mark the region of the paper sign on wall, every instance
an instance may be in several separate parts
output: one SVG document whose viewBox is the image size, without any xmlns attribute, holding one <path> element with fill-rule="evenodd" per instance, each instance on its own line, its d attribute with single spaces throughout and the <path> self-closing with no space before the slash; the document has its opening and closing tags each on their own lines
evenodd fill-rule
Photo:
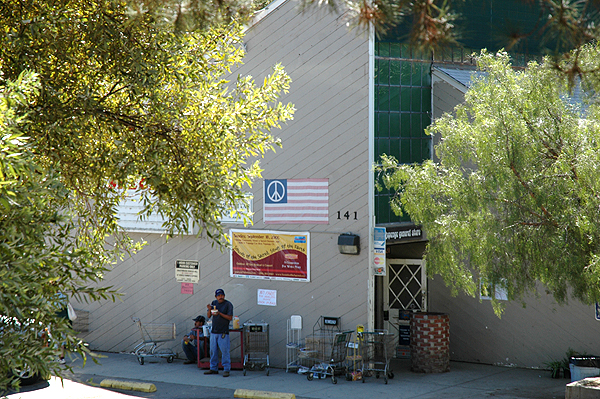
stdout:
<svg viewBox="0 0 600 399">
<path fill-rule="evenodd" d="M 181 294 L 186 294 L 193 295 L 194 292 L 193 287 L 193 283 L 181 283 Z"/>
<path fill-rule="evenodd" d="M 257 304 L 259 305 L 272 306 L 276 306 L 277 292 L 276 290 L 275 290 L 258 289 L 258 297 Z"/>
</svg>

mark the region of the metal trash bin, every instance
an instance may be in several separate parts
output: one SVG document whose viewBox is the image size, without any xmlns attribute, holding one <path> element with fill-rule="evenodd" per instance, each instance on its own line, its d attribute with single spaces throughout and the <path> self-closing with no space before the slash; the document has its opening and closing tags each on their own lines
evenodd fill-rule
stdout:
<svg viewBox="0 0 600 399">
<path fill-rule="evenodd" d="M 600 376 L 600 357 L 592 356 L 574 356 L 569 358 L 569 366 L 571 374 L 571 382 L 578 381 L 585 378 L 589 377 L 593 377 Z"/>
<path fill-rule="evenodd" d="M 246 370 L 266 370 L 266 375 L 269 376 L 269 325 L 266 323 L 253 323 L 249 322 L 244 324 L 243 328 L 244 346 L 243 375 L 246 375 Z"/>
</svg>

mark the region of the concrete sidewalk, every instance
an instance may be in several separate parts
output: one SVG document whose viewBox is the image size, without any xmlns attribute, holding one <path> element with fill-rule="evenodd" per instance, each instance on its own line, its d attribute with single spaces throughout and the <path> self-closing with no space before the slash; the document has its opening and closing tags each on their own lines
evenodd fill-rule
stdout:
<svg viewBox="0 0 600 399">
<path fill-rule="evenodd" d="M 99 383 L 106 378 L 143 382 L 181 384 L 209 388 L 258 390 L 293 394 L 299 398 L 330 399 L 365 398 L 476 398 L 491 397 L 505 399 L 513 398 L 546 399 L 565 397 L 565 385 L 571 381 L 567 379 L 550 379 L 550 371 L 512 368 L 457 362 L 451 362 L 451 372 L 439 374 L 419 374 L 410 372 L 410 360 L 395 360 L 390 364 L 395 376 L 385 384 L 383 378 L 367 377 L 364 383 L 360 381 L 348 381 L 341 375 L 337 384 L 333 385 L 330 378 L 308 381 L 305 375 L 294 373 L 287 373 L 282 369 L 270 369 L 270 375 L 266 376 L 264 371 L 248 371 L 245 377 L 241 371 L 233 370 L 229 378 L 223 378 L 222 374 L 216 375 L 204 375 L 202 370 L 193 365 L 184 365 L 183 360 L 177 359 L 172 363 L 167 363 L 165 359 L 155 358 L 147 358 L 145 365 L 139 365 L 135 356 L 129 354 L 99 353 L 104 356 L 99 366 L 89 360 L 84 368 L 81 358 L 71 359 L 70 364 L 74 372 L 73 380 L 86 381 L 93 377 L 93 383 Z M 157 397 L 168 398 L 168 392 L 157 392 Z M 198 389 L 199 398 L 203 389 Z"/>
</svg>

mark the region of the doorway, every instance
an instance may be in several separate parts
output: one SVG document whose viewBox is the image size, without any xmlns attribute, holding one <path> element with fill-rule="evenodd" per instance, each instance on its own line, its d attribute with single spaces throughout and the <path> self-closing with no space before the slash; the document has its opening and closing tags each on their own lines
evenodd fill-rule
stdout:
<svg viewBox="0 0 600 399">
<path fill-rule="evenodd" d="M 421 259 L 387 259 L 387 273 L 383 280 L 383 301 L 384 319 L 383 328 L 397 336 L 396 342 L 402 343 L 405 338 L 408 321 L 402 314 L 406 311 L 427 311 L 427 287 L 426 264 L 425 260 Z"/>
</svg>

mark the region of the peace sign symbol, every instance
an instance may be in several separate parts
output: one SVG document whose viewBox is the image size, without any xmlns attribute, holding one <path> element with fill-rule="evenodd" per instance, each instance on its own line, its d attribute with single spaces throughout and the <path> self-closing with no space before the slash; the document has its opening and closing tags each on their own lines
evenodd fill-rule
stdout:
<svg viewBox="0 0 600 399">
<path fill-rule="evenodd" d="M 273 180 L 268 186 L 267 189 L 267 194 L 270 201 L 275 202 L 280 202 L 285 196 L 285 188 L 282 182 L 277 180 Z"/>
</svg>

